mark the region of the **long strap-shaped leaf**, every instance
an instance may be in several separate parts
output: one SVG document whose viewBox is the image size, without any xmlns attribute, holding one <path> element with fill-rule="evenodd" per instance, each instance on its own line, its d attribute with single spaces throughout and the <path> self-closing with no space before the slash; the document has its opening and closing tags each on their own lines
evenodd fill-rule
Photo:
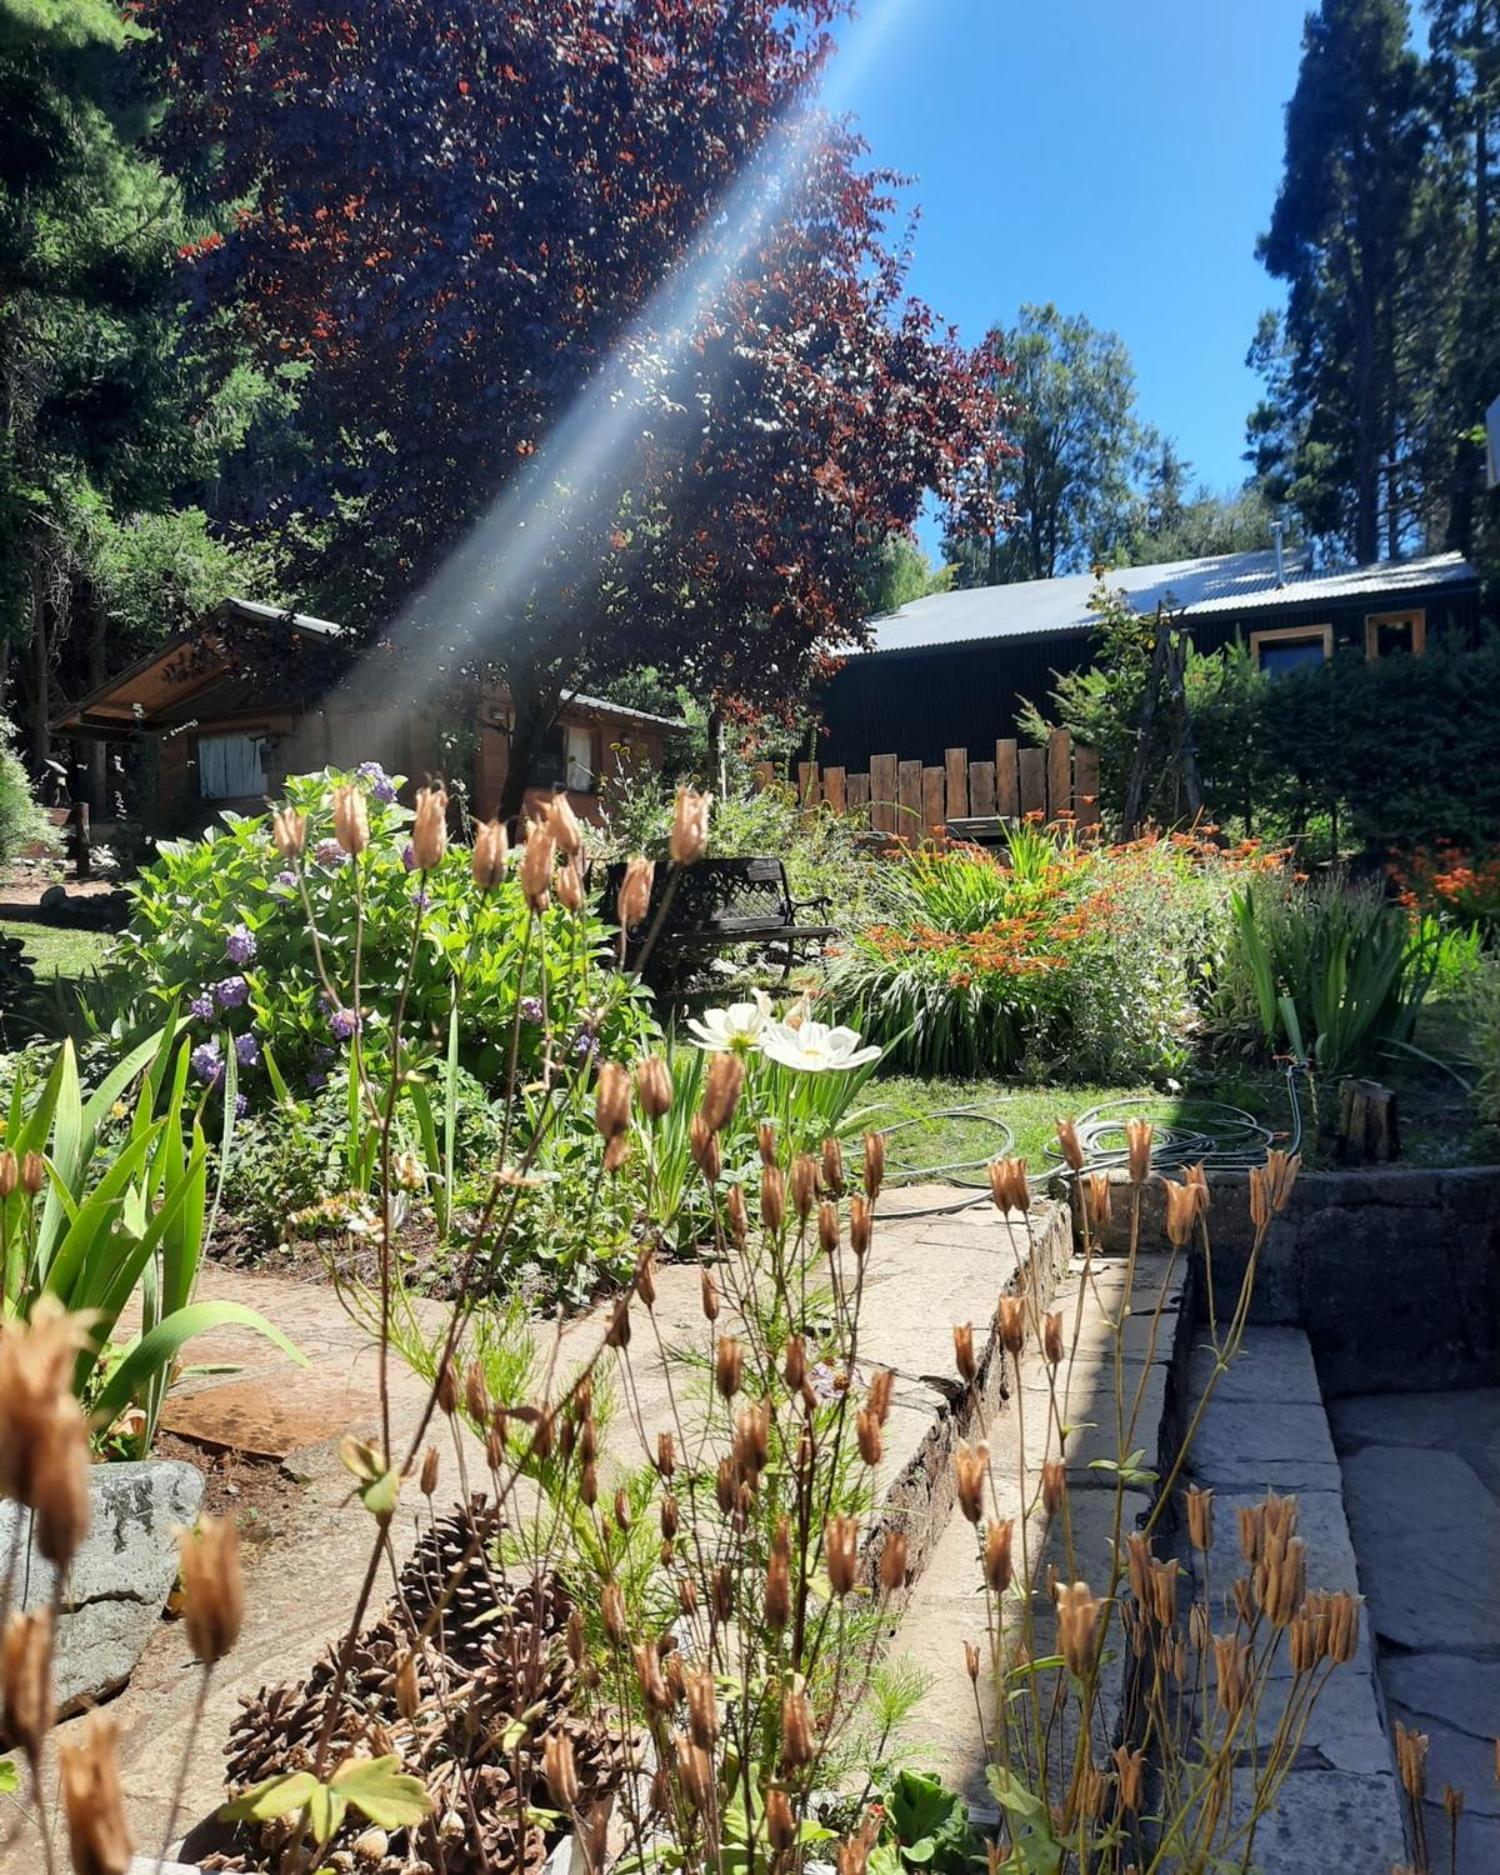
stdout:
<svg viewBox="0 0 1500 1875">
<path fill-rule="evenodd" d="M 308 1362 L 287 1336 L 259 1313 L 241 1304 L 225 1301 L 211 1301 L 192 1304 L 166 1317 L 129 1349 L 114 1368 L 94 1404 L 95 1421 L 106 1426 L 114 1422 L 150 1380 L 153 1374 L 175 1359 L 185 1345 L 197 1335 L 222 1326 L 244 1326 L 263 1336 L 303 1367 Z"/>
<path fill-rule="evenodd" d="M 118 1203 L 154 1146 L 164 1122 L 160 1122 L 128 1143 L 102 1180 L 81 1205 L 46 1270 L 42 1284 L 70 1309 L 85 1309 L 94 1306 L 84 1276 L 92 1248 L 107 1229 Z"/>
</svg>

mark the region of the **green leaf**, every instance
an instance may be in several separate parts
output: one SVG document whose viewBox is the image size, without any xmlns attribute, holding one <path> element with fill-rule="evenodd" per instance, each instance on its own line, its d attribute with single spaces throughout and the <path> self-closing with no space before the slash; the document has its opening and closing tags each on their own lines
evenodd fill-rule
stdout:
<svg viewBox="0 0 1500 1875">
<path fill-rule="evenodd" d="M 388 1830 L 413 1827 L 425 1819 L 432 1811 L 431 1801 L 421 1780 L 399 1769 L 400 1759 L 393 1754 L 379 1758 L 350 1758 L 336 1771 L 332 1780 L 332 1790 L 360 1811 L 371 1823 Z"/>
<path fill-rule="evenodd" d="M 198 1334 L 223 1326 L 245 1326 L 259 1333 L 301 1365 L 307 1365 L 306 1358 L 281 1330 L 247 1306 L 226 1301 L 194 1303 L 165 1318 L 133 1345 L 111 1373 L 93 1408 L 100 1423 L 108 1424 L 118 1417 L 157 1371 L 176 1357 L 184 1345 Z"/>
<path fill-rule="evenodd" d="M 13 1759 L 0 1760 L 0 1794 L 11 1794 L 19 1788 L 19 1776 L 17 1767 Z"/>
<path fill-rule="evenodd" d="M 319 1786 L 312 1774 L 306 1771 L 284 1774 L 265 1780 L 221 1807 L 217 1814 L 220 1821 L 271 1821 L 305 1808 Z"/>
</svg>

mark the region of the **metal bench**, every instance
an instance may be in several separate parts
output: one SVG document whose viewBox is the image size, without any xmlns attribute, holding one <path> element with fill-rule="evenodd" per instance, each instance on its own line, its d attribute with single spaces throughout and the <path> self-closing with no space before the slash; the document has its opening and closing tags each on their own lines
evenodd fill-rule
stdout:
<svg viewBox="0 0 1500 1875">
<path fill-rule="evenodd" d="M 783 861 L 769 857 L 706 860 L 675 873 L 676 883 L 648 965 L 647 976 L 667 975 L 696 953 L 722 951 L 749 944 L 767 950 L 784 948 L 783 979 L 789 974 L 808 946 L 820 947 L 838 934 L 838 928 L 812 916 L 829 903 L 825 896 L 801 901 L 793 898 Z M 638 956 L 664 903 L 672 874 L 665 865 L 658 869 L 647 919 L 627 933 L 627 963 Z M 615 864 L 606 869 L 602 910 L 610 917 L 624 874 L 624 865 Z"/>
</svg>

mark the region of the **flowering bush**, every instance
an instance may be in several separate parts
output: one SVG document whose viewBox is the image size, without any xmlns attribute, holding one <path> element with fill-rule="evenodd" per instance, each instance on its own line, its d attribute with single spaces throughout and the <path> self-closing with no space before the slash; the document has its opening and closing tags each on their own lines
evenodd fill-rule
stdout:
<svg viewBox="0 0 1500 1875">
<path fill-rule="evenodd" d="M 1182 1067 L 1198 1015 L 1197 994 L 1215 970 L 1227 936 L 1229 883 L 1241 870 L 1267 863 L 1256 848 L 1227 853 L 1181 835 L 1107 847 L 1021 828 L 1002 859 L 968 847 L 915 852 L 888 863 L 882 875 L 883 916 L 857 934 L 831 972 L 830 1000 L 886 1042 L 894 1064 L 925 1073 L 1034 1072 L 1074 1078 L 1130 1079 L 1170 1074 Z"/>
<path fill-rule="evenodd" d="M 200 1082 L 216 1084 L 232 1047 L 248 1105 L 269 1085 L 317 1093 L 340 1067 L 357 1032 L 368 1051 L 385 1048 L 405 981 L 405 1046 L 420 1055 L 448 1055 L 451 1034 L 458 1061 L 484 1083 L 497 1088 L 510 1072 L 511 1015 L 520 1004 L 515 1066 L 520 1079 L 535 1078 L 547 1046 L 583 1055 L 638 1039 L 651 1028 L 641 994 L 626 978 L 584 968 L 609 943 L 605 926 L 593 917 L 574 918 L 555 905 L 541 916 L 556 942 L 531 943 L 525 898 L 513 879 L 481 892 L 465 853 L 451 852 L 431 871 L 418 875 L 410 842 L 412 813 L 395 800 L 399 779 L 366 762 L 350 776 L 329 771 L 288 782 L 289 802 L 308 817 L 301 876 L 274 846 L 270 817 L 228 814 L 199 839 L 166 844 L 135 886 L 133 916 L 111 963 L 115 981 L 182 1007 L 200 1033 L 192 1068 Z M 335 837 L 330 791 L 346 782 L 357 786 L 365 803 L 370 844 L 354 859 Z M 316 952 L 321 947 L 350 991 L 336 1002 L 323 985 Z M 414 938 L 412 909 L 426 909 Z"/>
<path fill-rule="evenodd" d="M 1403 903 L 1415 910 L 1461 926 L 1491 931 L 1500 929 L 1500 852 L 1484 853 L 1444 843 L 1430 849 L 1420 848 L 1391 864 L 1390 873 L 1400 892 Z"/>
</svg>

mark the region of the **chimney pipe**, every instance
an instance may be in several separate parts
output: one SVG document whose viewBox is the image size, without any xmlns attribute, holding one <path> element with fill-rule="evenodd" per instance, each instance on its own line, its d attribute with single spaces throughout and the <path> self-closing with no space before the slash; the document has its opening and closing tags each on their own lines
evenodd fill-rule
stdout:
<svg viewBox="0 0 1500 1875">
<path fill-rule="evenodd" d="M 1273 539 L 1275 555 L 1276 586 L 1279 590 L 1286 585 L 1283 545 L 1284 523 L 1278 518 L 1272 524 Z"/>
</svg>

